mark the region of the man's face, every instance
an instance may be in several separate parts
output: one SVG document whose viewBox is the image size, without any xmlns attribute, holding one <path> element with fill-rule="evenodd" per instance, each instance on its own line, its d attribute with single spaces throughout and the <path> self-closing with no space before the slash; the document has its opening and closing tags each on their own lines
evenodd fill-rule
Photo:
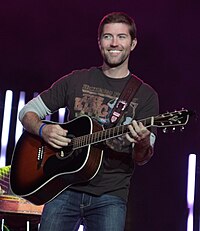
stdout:
<svg viewBox="0 0 200 231">
<path fill-rule="evenodd" d="M 122 65 L 128 65 L 128 61 L 130 53 L 134 48 L 137 42 L 136 39 L 132 41 L 131 38 L 129 31 L 129 27 L 127 24 L 121 23 L 111 23 L 109 24 L 105 24 L 103 30 L 101 37 L 99 40 L 99 47 L 103 58 L 105 63 L 110 67 L 116 67 Z"/>
</svg>

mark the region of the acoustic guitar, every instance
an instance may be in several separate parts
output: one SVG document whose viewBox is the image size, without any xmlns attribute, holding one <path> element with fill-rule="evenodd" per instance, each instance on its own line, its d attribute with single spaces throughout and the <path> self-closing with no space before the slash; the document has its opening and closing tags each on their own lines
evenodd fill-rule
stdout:
<svg viewBox="0 0 200 231">
<path fill-rule="evenodd" d="M 60 124 L 61 127 L 68 130 L 68 135 L 72 140 L 68 146 L 61 149 L 55 149 L 48 144 L 41 138 L 26 131 L 25 130 L 17 143 L 15 148 L 11 166 L 10 181 L 12 191 L 17 195 L 28 200 L 37 205 L 41 205 L 53 199 L 65 189 L 71 185 L 88 181 L 95 177 L 101 165 L 103 156 L 103 149 L 100 144 L 106 140 L 118 137 L 128 132 L 128 125 L 123 125 L 106 129 L 105 129 L 88 116 L 87 115 L 83 115 L 69 122 Z M 140 120 L 146 127 L 154 127 L 163 128 L 181 126 L 186 125 L 192 112 L 184 109 L 183 110 L 166 113 Z M 53 123 L 49 121 L 43 121 L 47 123 Z"/>
</svg>

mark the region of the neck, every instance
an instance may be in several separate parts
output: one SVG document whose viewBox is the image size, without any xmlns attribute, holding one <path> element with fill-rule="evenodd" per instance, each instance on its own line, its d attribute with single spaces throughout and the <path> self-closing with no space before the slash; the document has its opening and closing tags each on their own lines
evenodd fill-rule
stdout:
<svg viewBox="0 0 200 231">
<path fill-rule="evenodd" d="M 102 67 L 103 73 L 107 76 L 113 78 L 124 78 L 128 76 L 130 72 L 128 68 L 129 67 L 110 67 L 106 64 L 104 63 Z"/>
</svg>

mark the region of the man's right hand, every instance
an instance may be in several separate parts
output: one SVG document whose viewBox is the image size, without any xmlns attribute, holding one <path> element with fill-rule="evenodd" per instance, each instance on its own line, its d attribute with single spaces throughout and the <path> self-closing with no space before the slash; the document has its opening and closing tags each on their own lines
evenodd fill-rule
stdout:
<svg viewBox="0 0 200 231">
<path fill-rule="evenodd" d="M 71 142 L 71 139 L 67 138 L 67 135 L 68 131 L 63 129 L 60 125 L 53 124 L 46 124 L 42 129 L 42 138 L 49 144 L 53 147 L 59 149 L 69 145 L 68 144 Z"/>
</svg>

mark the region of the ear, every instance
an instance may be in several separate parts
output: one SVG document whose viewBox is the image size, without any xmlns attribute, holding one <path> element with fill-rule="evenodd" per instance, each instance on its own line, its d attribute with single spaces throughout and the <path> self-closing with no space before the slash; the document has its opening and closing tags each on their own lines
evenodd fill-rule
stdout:
<svg viewBox="0 0 200 231">
<path fill-rule="evenodd" d="M 131 51 L 134 50 L 135 46 L 136 48 L 137 43 L 137 39 L 136 38 L 132 41 L 131 46 Z"/>
<path fill-rule="evenodd" d="M 98 44 L 100 51 L 101 49 L 101 42 L 99 38 L 98 39 Z"/>
</svg>

